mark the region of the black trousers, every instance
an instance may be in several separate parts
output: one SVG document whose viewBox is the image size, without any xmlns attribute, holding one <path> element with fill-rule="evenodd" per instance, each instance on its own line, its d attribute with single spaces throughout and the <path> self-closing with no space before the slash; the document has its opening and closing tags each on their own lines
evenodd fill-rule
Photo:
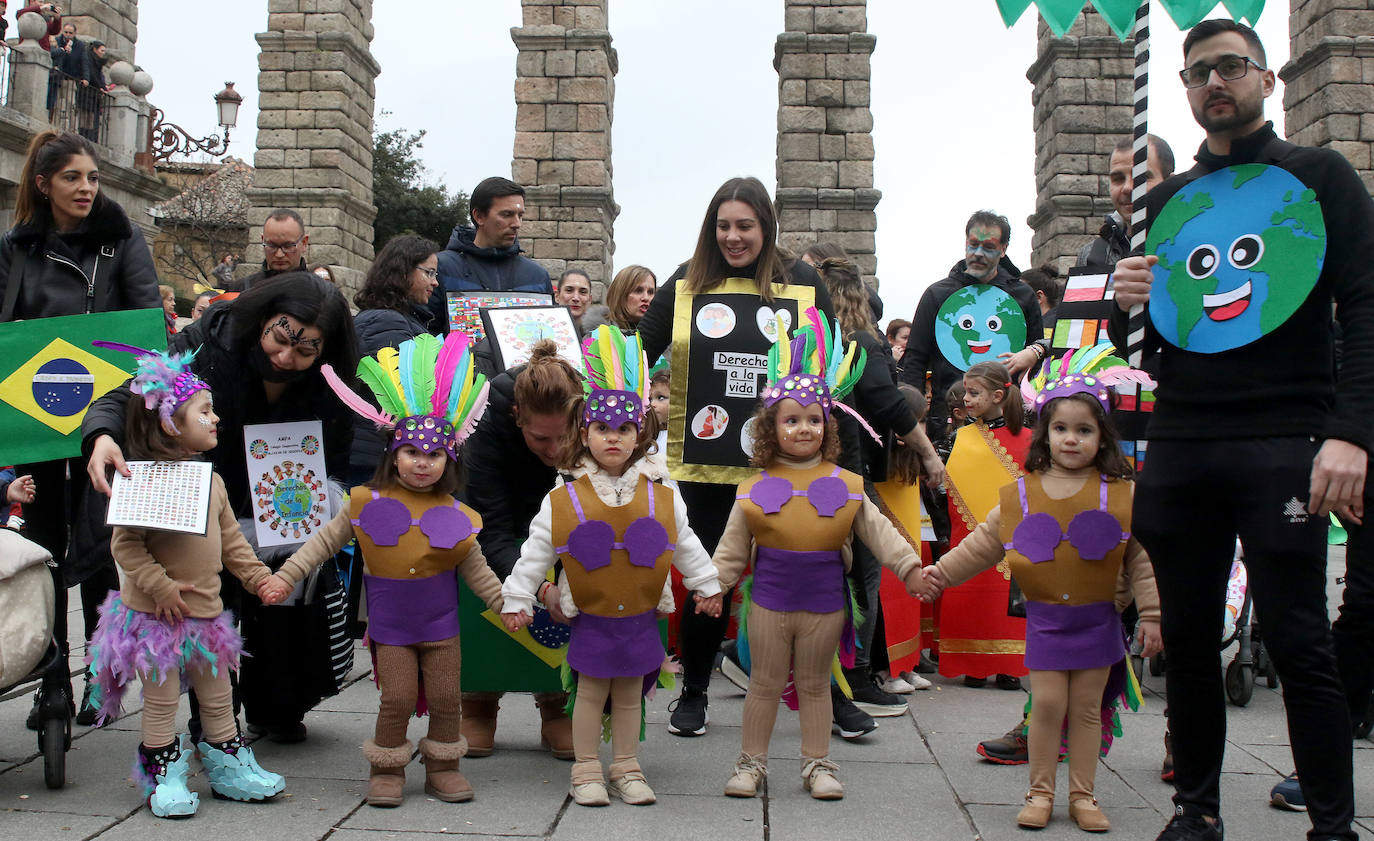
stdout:
<svg viewBox="0 0 1374 841">
<path fill-rule="evenodd" d="M 1346 524 L 1347 532 L 1345 589 L 1338 617 L 1332 626 L 1338 669 L 1345 691 L 1352 722 L 1364 720 L 1369 713 L 1371 693 L 1374 689 L 1374 524 L 1369 521 L 1374 515 L 1374 463 L 1367 468 L 1364 499 L 1365 525 Z"/>
<path fill-rule="evenodd" d="M 687 598 L 679 608 L 679 649 L 684 686 L 705 692 L 708 688 L 716 654 L 728 628 L 730 606 L 734 588 L 723 593 L 723 609 L 718 619 L 695 611 L 693 599 Z M 701 540 L 707 552 L 713 554 L 723 533 L 731 509 L 735 501 L 737 485 L 679 482 L 678 487 L 687 510 L 692 529 Z"/>
<path fill-rule="evenodd" d="M 1254 607 L 1266 631 L 1265 640 L 1283 685 L 1291 747 L 1313 828 L 1308 837 L 1355 839 L 1350 719 L 1336 664 L 1326 605 L 1326 520 L 1305 513 L 1311 468 L 1318 444 L 1308 438 L 1264 438 L 1229 441 L 1151 441 L 1148 464 L 1136 486 L 1132 530 L 1152 559 L 1160 596 L 1167 669 L 1167 696 L 1176 772 L 1174 802 L 1218 816 L 1220 775 L 1226 736 L 1226 711 L 1219 646 L 1225 590 L 1237 534 L 1243 543 Z"/>
</svg>

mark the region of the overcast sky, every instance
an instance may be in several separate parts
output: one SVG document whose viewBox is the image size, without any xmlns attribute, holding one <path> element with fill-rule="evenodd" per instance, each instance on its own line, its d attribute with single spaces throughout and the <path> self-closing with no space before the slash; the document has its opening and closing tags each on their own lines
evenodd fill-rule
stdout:
<svg viewBox="0 0 1374 841">
<path fill-rule="evenodd" d="M 1025 219 L 1034 211 L 1034 141 L 1027 69 L 1036 56 L 1034 5 L 1010 31 L 1004 27 L 993 1 L 869 0 L 867 29 L 878 36 L 872 71 L 876 187 L 884 193 L 878 208 L 878 270 L 887 317 L 910 317 L 921 291 L 962 257 L 963 222 L 973 210 L 992 207 L 1013 223 L 1010 256 L 1021 267 L 1028 267 L 1031 233 Z M 782 0 L 611 0 L 608 23 L 619 58 L 613 130 L 614 193 L 622 212 L 615 225 L 615 268 L 641 262 L 664 278 L 691 252 L 707 203 L 720 183 L 734 175 L 754 175 L 772 188 L 775 182 L 777 76 L 772 66 L 774 41 L 784 25 Z M 431 179 L 467 191 L 490 174 L 509 177 L 514 135 L 515 49 L 508 32 L 522 21 L 519 0 L 375 0 L 373 53 L 383 69 L 377 83 L 378 127 L 428 130 L 421 156 Z M 149 99 L 198 137 L 216 131 L 212 95 L 233 80 L 246 99 L 228 151 L 251 162 L 256 134 L 257 32 L 266 29 L 266 3 L 259 0 L 188 4 L 179 0 L 140 0 L 137 60 L 156 80 Z M 1191 118 L 1177 74 L 1182 36 L 1160 10 L 1153 17 L 1150 127 L 1173 145 L 1182 166 L 1187 166 L 1203 135 Z M 1271 1 L 1258 26 L 1273 69 L 1288 59 L 1286 3 Z M 1266 110 L 1282 132 L 1282 82 Z"/>
</svg>

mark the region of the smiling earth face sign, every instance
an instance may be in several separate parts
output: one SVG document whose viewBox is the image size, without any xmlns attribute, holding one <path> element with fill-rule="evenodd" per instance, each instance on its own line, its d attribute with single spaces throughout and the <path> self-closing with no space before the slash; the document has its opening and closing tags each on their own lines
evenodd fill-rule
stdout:
<svg viewBox="0 0 1374 841">
<path fill-rule="evenodd" d="M 1191 182 L 1169 199 L 1150 229 L 1145 253 L 1158 255 L 1150 304 L 1150 318 L 1161 336 L 1176 347 L 1200 353 L 1215 353 L 1248 345 L 1279 327 L 1302 305 L 1316 284 L 1325 259 L 1326 233 L 1322 212 L 1313 192 L 1288 171 L 1260 163 L 1224 168 Z"/>
<path fill-rule="evenodd" d="M 975 284 L 958 289 L 945 300 L 936 314 L 935 331 L 937 347 L 948 362 L 964 372 L 978 362 L 997 361 L 1000 354 L 1022 350 L 1026 343 L 1026 326 L 1024 314 L 1014 298 L 1002 289 L 991 285 Z"/>
</svg>

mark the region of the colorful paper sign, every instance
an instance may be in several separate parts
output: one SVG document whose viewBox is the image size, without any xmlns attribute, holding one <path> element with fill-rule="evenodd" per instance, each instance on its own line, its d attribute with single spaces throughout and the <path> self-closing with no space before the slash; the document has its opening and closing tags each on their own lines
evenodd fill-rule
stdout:
<svg viewBox="0 0 1374 841">
<path fill-rule="evenodd" d="M 1018 351 L 1026 346 L 1026 320 L 1020 306 L 1010 294 L 998 287 L 988 284 L 974 284 L 958 289 L 943 302 L 937 313 L 934 326 L 937 347 L 948 362 L 964 372 L 978 362 L 997 361 L 1000 354 Z"/>
<path fill-rule="evenodd" d="M 1317 283 L 1326 254 L 1326 232 L 1322 209 L 1313 191 L 1284 169 L 1258 163 L 1223 168 L 1190 182 L 1169 199 L 1150 228 L 1145 252 L 1158 256 L 1149 308 L 1150 318 L 1161 337 L 1173 346 L 1199 353 L 1216 353 L 1248 345 L 1281 326 L 1301 306 Z"/>
<path fill-rule="evenodd" d="M 481 310 L 481 314 L 498 369 L 506 370 L 528 362 L 536 343 L 546 339 L 552 339 L 558 347 L 558 355 L 580 372 L 584 365 L 580 340 L 569 309 L 562 306 L 527 307 L 494 307 Z"/>
<path fill-rule="evenodd" d="M 483 309 L 494 307 L 539 306 L 552 306 L 552 296 L 539 294 L 501 294 L 476 292 L 465 294 L 451 292 L 446 295 L 448 321 L 451 330 L 459 330 L 468 334 L 475 344 L 483 339 L 486 331 L 480 314 Z"/>
<path fill-rule="evenodd" d="M 161 308 L 16 321 L 0 324 L 0 412 L 0 464 L 27 464 L 80 455 L 81 448 L 80 426 L 90 404 L 127 380 L 136 363 L 132 354 L 91 346 L 94 340 L 116 341 L 152 350 L 165 350 L 167 337 L 165 316 Z"/>
<path fill-rule="evenodd" d="M 328 492 L 327 475 L 322 447 L 322 425 L 318 420 L 286 423 L 244 425 L 244 439 L 249 484 L 252 490 L 254 525 L 260 547 L 298 544 L 308 539 L 333 517 Z"/>
</svg>

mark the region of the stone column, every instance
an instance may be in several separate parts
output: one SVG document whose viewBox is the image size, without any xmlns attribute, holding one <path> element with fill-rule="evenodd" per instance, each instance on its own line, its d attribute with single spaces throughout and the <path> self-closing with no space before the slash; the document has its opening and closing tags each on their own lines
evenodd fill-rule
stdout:
<svg viewBox="0 0 1374 841">
<path fill-rule="evenodd" d="M 1293 143 L 1333 148 L 1347 158 L 1361 176 L 1368 191 L 1374 192 L 1374 61 L 1374 0 L 1345 0 L 1336 4 L 1325 0 L 1290 0 L 1290 61 L 1278 72 L 1284 83 L 1285 134 Z"/>
<path fill-rule="evenodd" d="M 253 187 L 248 191 L 250 235 L 245 262 L 251 267 L 261 263 L 262 253 L 257 228 L 272 209 L 280 207 L 295 209 L 304 217 L 310 241 L 307 261 L 331 265 L 350 297 L 373 258 L 372 136 L 375 79 L 381 69 L 370 52 L 372 0 L 269 0 L 268 31 L 257 34 L 260 51 L 258 136 Z"/>
<path fill-rule="evenodd" d="M 1133 90 L 1133 47 L 1130 41 L 1120 43 L 1100 15 L 1089 6 L 1063 39 L 1055 38 L 1043 20 L 1038 23 L 1038 57 L 1026 74 L 1033 85 L 1032 96 L 1036 154 L 1035 162 L 1036 210 L 1027 221 L 1033 232 L 1031 264 L 1055 263 L 1062 271 L 1072 266 L 1082 245 L 1096 236 L 1103 216 L 1112 210 L 1108 172 L 1110 156 L 1117 140 L 1131 135 Z"/>
<path fill-rule="evenodd" d="M 526 215 L 520 238 L 520 245 L 555 277 L 573 267 L 588 273 L 595 301 L 601 300 L 610 277 L 614 249 L 613 224 L 620 211 L 612 196 L 611 131 L 617 58 L 608 29 L 606 0 L 522 0 L 523 26 L 512 28 L 511 37 L 518 49 L 515 89 L 517 108 L 512 179 L 526 188 Z"/>
<path fill-rule="evenodd" d="M 99 40 L 106 44 L 108 55 L 133 63 L 137 38 L 138 8 L 137 0 L 70 0 L 58 3 L 66 11 L 62 19 L 76 24 L 78 38 L 84 41 Z"/>
<path fill-rule="evenodd" d="M 882 193 L 874 188 L 872 126 L 870 106 L 870 61 L 877 37 L 866 32 L 866 4 L 861 0 L 821 4 L 811 0 L 785 0 L 785 30 L 776 40 L 774 65 L 779 75 L 776 202 L 782 247 L 798 252 L 821 240 L 837 242 L 853 257 L 866 282 L 876 287 L 875 209 Z"/>
<path fill-rule="evenodd" d="M 12 48 L 9 54 L 11 84 L 8 107 L 27 116 L 32 122 L 32 129 L 35 133 L 48 126 L 47 94 L 52 65 L 51 58 L 47 50 L 42 49 L 35 40 L 26 39 Z"/>
</svg>

